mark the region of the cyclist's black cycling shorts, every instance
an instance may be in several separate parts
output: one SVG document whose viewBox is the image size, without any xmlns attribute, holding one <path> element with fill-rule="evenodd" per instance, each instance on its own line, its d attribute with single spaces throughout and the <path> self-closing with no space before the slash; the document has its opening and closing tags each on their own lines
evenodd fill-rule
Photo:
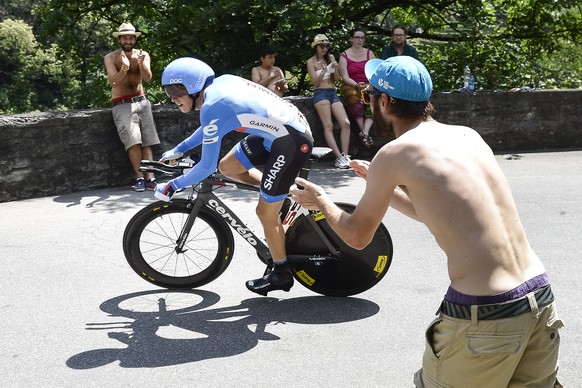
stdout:
<svg viewBox="0 0 582 388">
<path fill-rule="evenodd" d="M 249 135 L 234 147 L 234 153 L 238 160 L 248 169 L 255 167 L 262 167 L 263 173 L 260 189 L 260 197 L 267 202 L 272 203 L 284 200 L 301 168 L 310 157 L 313 146 L 313 141 L 310 135 L 297 131 L 293 127 L 285 126 L 289 131 L 288 135 L 275 139 L 271 145 L 271 151 L 264 146 L 265 139 L 255 135 Z"/>
</svg>

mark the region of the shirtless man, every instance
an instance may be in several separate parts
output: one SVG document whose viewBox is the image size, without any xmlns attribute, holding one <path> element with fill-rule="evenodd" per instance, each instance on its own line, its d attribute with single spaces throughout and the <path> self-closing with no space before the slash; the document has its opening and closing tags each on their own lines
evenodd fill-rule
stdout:
<svg viewBox="0 0 582 388">
<path fill-rule="evenodd" d="M 366 189 L 353 214 L 349 214 L 336 207 L 322 188 L 298 177 L 295 184 L 305 187 L 301 191 L 295 185 L 290 191 L 294 199 L 310 209 L 321 209 L 334 230 L 352 247 L 362 249 L 369 243 L 389 206 L 426 225 L 447 256 L 450 285 L 436 319 L 430 324 L 426 334 L 427 341 L 422 367 L 415 375 L 414 381 L 417 387 L 498 387 L 519 386 L 560 387 L 556 377 L 558 368 L 559 330 L 563 325 L 557 314 L 554 299 L 543 264 L 529 244 L 519 217 L 509 185 L 490 148 L 475 131 L 467 127 L 442 124 L 432 119 L 432 106 L 429 101 L 432 90 L 430 75 L 420 62 L 408 56 L 398 56 L 383 61 L 378 59 L 367 62 L 365 72 L 371 86 L 364 91 L 364 100 L 371 105 L 375 128 L 384 136 L 392 134 L 397 138 L 382 147 L 371 162 L 351 161 L 356 174 L 366 179 Z"/>
<path fill-rule="evenodd" d="M 261 47 L 259 54 L 260 56 L 261 65 L 253 68 L 251 74 L 252 81 L 265 87 L 272 91 L 276 94 L 281 97 L 286 90 L 287 92 L 288 86 L 283 72 L 279 67 L 275 66 L 276 51 L 274 47 L 269 45 Z"/>
<path fill-rule="evenodd" d="M 141 80 L 148 82 L 152 79 L 152 73 L 150 67 L 150 56 L 146 51 L 134 49 L 138 38 L 141 33 L 136 31 L 133 25 L 129 23 L 122 23 L 118 31 L 113 32 L 113 36 L 118 38 L 120 48 L 106 55 L 104 61 L 108 77 L 109 84 L 112 89 L 112 113 L 119 136 L 127 152 L 136 177 L 134 191 L 155 190 L 156 184 L 153 174 L 149 174 L 146 182 L 144 176 L 139 170 L 141 160 L 153 160 L 152 146 L 160 143 L 155 126 L 149 100 L 145 96 Z"/>
</svg>

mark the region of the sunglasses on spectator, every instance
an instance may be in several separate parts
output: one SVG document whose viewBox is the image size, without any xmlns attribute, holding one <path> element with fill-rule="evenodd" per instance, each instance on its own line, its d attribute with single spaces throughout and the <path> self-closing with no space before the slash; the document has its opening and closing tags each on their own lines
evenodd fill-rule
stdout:
<svg viewBox="0 0 582 388">
<path fill-rule="evenodd" d="M 319 44 L 318 47 L 320 47 L 322 49 L 329 49 L 330 47 L 330 45 L 328 44 Z"/>
<path fill-rule="evenodd" d="M 370 95 L 381 95 L 382 93 L 381 91 L 375 90 L 364 89 L 362 90 L 361 91 L 361 102 L 366 105 L 370 105 L 371 101 Z"/>
<path fill-rule="evenodd" d="M 164 86 L 164 90 L 167 95 L 170 99 L 177 97 L 177 98 L 186 96 L 189 94 L 186 88 L 186 87 L 181 84 L 172 84 L 170 85 L 166 85 Z"/>
</svg>

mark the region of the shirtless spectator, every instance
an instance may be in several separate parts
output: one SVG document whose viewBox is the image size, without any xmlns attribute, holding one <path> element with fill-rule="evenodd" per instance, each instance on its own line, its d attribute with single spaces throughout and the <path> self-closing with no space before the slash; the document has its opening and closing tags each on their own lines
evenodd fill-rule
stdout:
<svg viewBox="0 0 582 388">
<path fill-rule="evenodd" d="M 136 179 L 134 191 L 155 190 L 156 183 L 152 173 L 145 177 L 139 170 L 140 160 L 153 160 L 152 146 L 160 143 L 155 126 L 151 109 L 151 105 L 144 92 L 141 80 L 148 82 L 152 79 L 149 54 L 141 49 L 136 49 L 137 38 L 141 33 L 136 31 L 133 25 L 129 23 L 122 23 L 117 31 L 112 34 L 119 42 L 120 48 L 107 54 L 104 58 L 109 84 L 112 89 L 112 114 L 120 138 L 128 154 Z"/>
<path fill-rule="evenodd" d="M 265 87 L 272 91 L 281 97 L 288 89 L 288 85 L 283 71 L 279 67 L 275 66 L 276 51 L 274 47 L 270 45 L 266 45 L 261 48 L 259 53 L 261 64 L 252 69 L 251 77 L 252 81 Z"/>
<path fill-rule="evenodd" d="M 557 380 L 561 321 L 558 317 L 550 282 L 542 263 L 528 241 L 508 183 L 492 151 L 477 132 L 467 127 L 440 123 L 431 118 L 433 108 L 430 102 L 432 83 L 429 73 L 420 62 L 408 56 L 396 56 L 386 60 L 372 59 L 365 65 L 365 73 L 370 85 L 363 94 L 364 103 L 371 104 L 374 125 L 379 134 L 396 138 L 381 148 L 371 162 L 353 160 L 351 164 L 357 175 L 366 179 L 366 190 L 352 214 L 345 213 L 333 203 L 322 188 L 301 178 L 295 182 L 306 189 L 291 188 L 292 197 L 310 209 L 320 209 L 335 232 L 349 245 L 361 250 L 370 242 L 375 231 L 390 207 L 417 221 L 424 223 L 446 255 L 450 284 L 435 320 L 428 326 L 422 368 L 413 376 L 416 387 L 561 387 Z"/>
</svg>

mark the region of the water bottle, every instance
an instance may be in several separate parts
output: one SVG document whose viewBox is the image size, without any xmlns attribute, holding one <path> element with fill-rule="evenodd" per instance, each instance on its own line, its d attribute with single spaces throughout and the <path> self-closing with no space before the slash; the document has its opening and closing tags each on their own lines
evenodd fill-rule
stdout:
<svg viewBox="0 0 582 388">
<path fill-rule="evenodd" d="M 470 89 L 469 88 L 469 84 L 471 75 L 471 71 L 469 67 L 470 66 L 465 66 L 464 70 L 463 79 L 463 88 L 466 90 Z"/>
<path fill-rule="evenodd" d="M 468 88 L 469 92 L 474 92 L 475 90 L 475 82 L 474 77 L 475 76 L 471 75 L 469 81 Z"/>
</svg>

